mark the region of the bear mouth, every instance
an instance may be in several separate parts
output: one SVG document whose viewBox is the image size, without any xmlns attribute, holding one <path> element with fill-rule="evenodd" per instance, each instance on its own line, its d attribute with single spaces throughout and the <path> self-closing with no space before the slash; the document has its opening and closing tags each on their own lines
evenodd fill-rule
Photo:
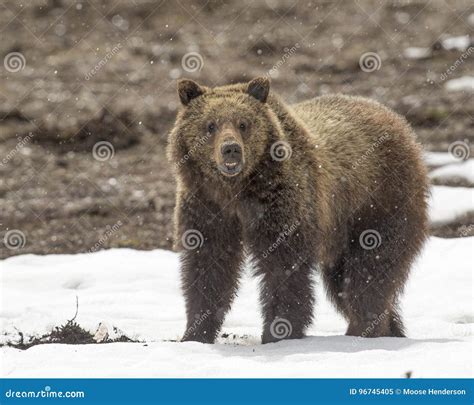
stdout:
<svg viewBox="0 0 474 405">
<path fill-rule="evenodd" d="M 227 162 L 223 163 L 218 166 L 220 172 L 224 175 L 228 177 L 232 177 L 237 175 L 238 174 L 242 171 L 242 164 L 239 162 Z"/>
</svg>

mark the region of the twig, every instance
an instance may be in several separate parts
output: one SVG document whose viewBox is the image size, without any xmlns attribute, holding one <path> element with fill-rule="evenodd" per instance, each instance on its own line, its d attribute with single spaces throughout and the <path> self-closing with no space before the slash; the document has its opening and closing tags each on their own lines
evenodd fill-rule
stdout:
<svg viewBox="0 0 474 405">
<path fill-rule="evenodd" d="M 73 323 L 76 318 L 78 314 L 78 310 L 79 306 L 78 301 L 78 297 L 76 294 L 76 309 L 74 317 L 72 319 L 68 320 L 68 323 Z"/>
</svg>

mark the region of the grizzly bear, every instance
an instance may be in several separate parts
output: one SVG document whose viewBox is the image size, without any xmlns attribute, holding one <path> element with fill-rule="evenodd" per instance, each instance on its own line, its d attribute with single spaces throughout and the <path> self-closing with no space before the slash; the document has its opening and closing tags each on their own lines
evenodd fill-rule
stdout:
<svg viewBox="0 0 474 405">
<path fill-rule="evenodd" d="M 181 255 L 181 275 L 187 315 L 187 326 L 182 341 L 214 342 L 237 291 L 244 258 L 249 257 L 256 274 L 262 278 L 260 296 L 263 319 L 262 343 L 302 337 L 313 317 L 313 272 L 320 273 L 330 299 L 348 321 L 347 335 L 369 337 L 404 336 L 404 329 L 398 306 L 398 299 L 409 274 L 410 267 L 427 237 L 427 175 L 414 134 L 405 119 L 375 101 L 359 97 L 340 95 L 325 95 L 290 106 L 270 91 L 269 79 L 261 77 L 247 83 L 210 88 L 185 79 L 178 81 L 178 94 L 182 105 L 169 138 L 168 156 L 177 171 L 177 189 L 175 215 L 175 244 Z"/>
</svg>

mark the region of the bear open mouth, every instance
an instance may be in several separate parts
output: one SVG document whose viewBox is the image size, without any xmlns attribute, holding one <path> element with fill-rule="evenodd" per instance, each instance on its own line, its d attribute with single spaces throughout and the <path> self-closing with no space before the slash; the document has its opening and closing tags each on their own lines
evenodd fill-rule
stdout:
<svg viewBox="0 0 474 405">
<path fill-rule="evenodd" d="M 240 173 L 242 169 L 242 164 L 239 162 L 226 162 L 218 166 L 219 169 L 221 173 L 227 176 L 231 177 L 236 175 Z"/>
</svg>

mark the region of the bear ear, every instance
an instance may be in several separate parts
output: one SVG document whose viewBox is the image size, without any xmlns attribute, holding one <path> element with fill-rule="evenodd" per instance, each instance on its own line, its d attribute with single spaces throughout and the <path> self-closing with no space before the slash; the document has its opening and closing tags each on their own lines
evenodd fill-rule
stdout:
<svg viewBox="0 0 474 405">
<path fill-rule="evenodd" d="M 249 82 L 247 88 L 247 93 L 263 103 L 265 103 L 267 99 L 269 93 L 270 85 L 270 80 L 265 77 L 257 77 Z"/>
<path fill-rule="evenodd" d="M 181 103 L 185 106 L 189 104 L 193 99 L 203 94 L 204 94 L 204 89 L 197 83 L 191 80 L 187 79 L 182 79 L 177 82 L 177 89 L 178 93 Z"/>
</svg>

